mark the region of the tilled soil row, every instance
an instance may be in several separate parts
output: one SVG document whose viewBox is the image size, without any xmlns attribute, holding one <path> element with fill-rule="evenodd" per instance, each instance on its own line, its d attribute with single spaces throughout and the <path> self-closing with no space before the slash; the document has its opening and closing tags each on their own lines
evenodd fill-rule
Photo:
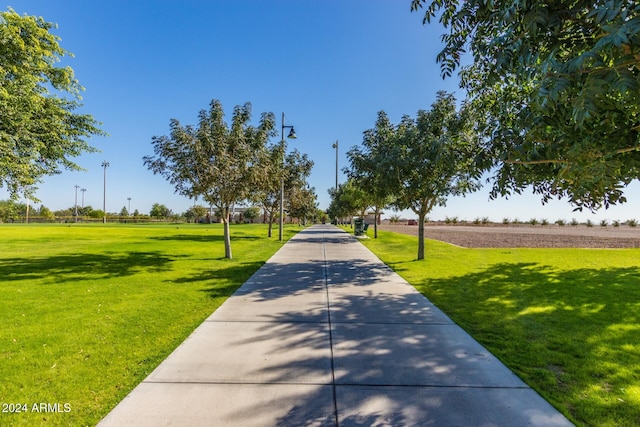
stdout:
<svg viewBox="0 0 640 427">
<path fill-rule="evenodd" d="M 562 229 L 542 229 L 538 232 L 533 229 L 524 229 L 501 227 L 488 227 L 473 231 L 473 227 L 439 226 L 433 226 L 425 225 L 425 238 L 437 240 L 468 248 L 604 248 L 640 248 L 640 236 L 637 230 L 629 230 L 627 238 L 619 236 L 626 233 L 616 233 L 616 237 L 611 237 L 592 235 L 586 235 L 591 231 L 587 230 L 582 233 L 573 229 L 570 234 Z M 378 229 L 418 236 L 418 226 L 392 225 L 378 225 Z M 592 234 L 605 234 L 605 233 L 590 232 Z"/>
</svg>

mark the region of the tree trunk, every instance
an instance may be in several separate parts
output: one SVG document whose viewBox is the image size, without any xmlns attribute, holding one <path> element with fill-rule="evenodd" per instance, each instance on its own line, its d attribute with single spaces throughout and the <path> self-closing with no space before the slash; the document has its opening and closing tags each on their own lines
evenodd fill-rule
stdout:
<svg viewBox="0 0 640 427">
<path fill-rule="evenodd" d="M 273 221 L 274 219 L 273 211 L 269 211 L 268 220 L 268 237 L 271 238 L 272 236 Z"/>
<path fill-rule="evenodd" d="M 376 207 L 375 209 L 374 218 L 374 238 L 377 239 L 378 237 L 378 220 L 380 213 L 380 208 Z"/>
<path fill-rule="evenodd" d="M 422 260 L 425 258 L 424 231 L 424 225 L 425 221 L 426 213 L 420 212 L 418 215 L 418 253 L 417 260 Z"/>
<path fill-rule="evenodd" d="M 228 206 L 222 209 L 224 233 L 225 257 L 232 260 L 232 253 L 230 237 L 229 211 Z"/>
</svg>

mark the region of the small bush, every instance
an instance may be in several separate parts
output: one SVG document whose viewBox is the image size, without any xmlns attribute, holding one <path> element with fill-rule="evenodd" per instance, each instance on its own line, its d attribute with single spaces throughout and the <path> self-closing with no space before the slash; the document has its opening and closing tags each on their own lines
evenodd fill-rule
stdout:
<svg viewBox="0 0 640 427">
<path fill-rule="evenodd" d="M 575 226 L 579 225 L 579 222 L 574 218 L 573 218 L 570 223 L 570 225 L 575 227 Z"/>
<path fill-rule="evenodd" d="M 456 224 L 459 222 L 459 218 L 456 216 L 452 217 L 448 217 L 448 215 L 445 219 L 445 223 L 448 224 Z"/>
<path fill-rule="evenodd" d="M 600 226 L 602 227 L 606 227 L 610 224 L 608 224 L 608 220 L 605 219 L 600 221 Z"/>
<path fill-rule="evenodd" d="M 630 227 L 634 228 L 637 227 L 638 223 L 637 220 L 633 219 L 630 219 L 626 221 L 626 224 Z"/>
<path fill-rule="evenodd" d="M 589 218 L 586 222 L 586 226 L 589 227 L 593 227 L 593 223 Z"/>
<path fill-rule="evenodd" d="M 510 223 L 510 219 L 507 217 L 505 217 L 504 219 L 503 217 L 502 224 L 507 225 Z"/>
<path fill-rule="evenodd" d="M 541 221 L 541 225 L 545 226 L 549 224 L 549 221 L 545 218 L 544 217 Z"/>
<path fill-rule="evenodd" d="M 559 226 L 564 226 L 566 225 L 566 221 L 563 219 L 559 219 L 555 221 L 555 225 L 556 224 Z"/>
<path fill-rule="evenodd" d="M 535 218 L 531 218 L 528 222 L 530 225 L 535 226 L 537 223 L 538 225 L 538 220 Z"/>
<path fill-rule="evenodd" d="M 612 225 L 616 228 L 617 228 L 620 226 L 621 222 L 618 220 L 614 220 L 612 223 Z"/>
<path fill-rule="evenodd" d="M 488 216 L 487 218 L 486 216 L 481 219 L 483 220 L 481 220 L 483 225 L 485 225 L 489 224 L 490 221 Z"/>
</svg>

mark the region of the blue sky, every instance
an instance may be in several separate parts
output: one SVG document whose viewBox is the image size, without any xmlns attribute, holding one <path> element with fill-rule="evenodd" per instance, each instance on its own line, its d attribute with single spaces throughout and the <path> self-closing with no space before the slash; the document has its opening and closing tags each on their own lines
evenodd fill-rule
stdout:
<svg viewBox="0 0 640 427">
<path fill-rule="evenodd" d="M 464 97 L 455 79 L 442 80 L 435 59 L 440 47 L 440 27 L 423 27 L 421 14 L 410 13 L 410 0 L 234 0 L 148 1 L 29 0 L 3 3 L 21 14 L 37 15 L 59 25 L 54 33 L 61 38 L 61 46 L 75 55 L 62 61 L 74 69 L 77 79 L 85 88 L 82 111 L 93 115 L 111 136 L 91 138 L 90 143 L 102 152 L 84 155 L 76 159 L 86 172 L 68 172 L 46 178 L 36 194 L 46 206 L 54 210 L 74 206 L 75 184 L 87 189 L 84 204 L 102 208 L 104 159 L 111 164 L 107 171 L 107 211 L 116 212 L 131 201 L 131 208 L 147 214 L 154 202 L 163 203 L 175 212 L 184 212 L 193 202 L 174 194 L 172 186 L 143 167 L 142 156 L 152 154 L 151 136 L 168 134 L 171 117 L 185 124 L 195 124 L 199 110 L 207 108 L 211 99 L 220 99 L 229 119 L 234 106 L 252 102 L 255 124 L 263 111 L 275 112 L 279 129 L 281 115 L 284 111 L 287 125 L 294 125 L 299 139 L 288 141 L 289 151 L 295 147 L 316 162 L 309 183 L 316 188 L 321 209 L 329 205 L 327 190 L 335 184 L 335 151 L 332 146 L 338 139 L 340 169 L 346 165 L 346 150 L 362 141 L 362 132 L 374 125 L 377 112 L 384 109 L 396 124 L 404 113 L 414 115 L 420 109 L 428 109 L 440 89 Z M 442 219 L 448 216 L 470 219 L 487 216 L 498 222 L 506 217 L 524 220 L 531 218 L 625 219 L 640 217 L 640 185 L 634 183 L 628 190 L 628 204 L 595 214 L 574 212 L 566 202 L 554 202 L 543 207 L 538 197 L 529 194 L 506 200 L 488 201 L 488 188 L 465 198 L 451 199 L 445 208 L 436 208 L 429 218 Z M 0 198 L 6 198 L 6 193 L 0 190 Z M 338 180 L 345 181 L 341 171 Z"/>
</svg>

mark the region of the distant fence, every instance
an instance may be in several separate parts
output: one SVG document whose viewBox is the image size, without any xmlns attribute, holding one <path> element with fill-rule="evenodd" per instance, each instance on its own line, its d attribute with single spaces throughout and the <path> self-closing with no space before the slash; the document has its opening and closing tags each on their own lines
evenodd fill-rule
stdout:
<svg viewBox="0 0 640 427">
<path fill-rule="evenodd" d="M 24 215 L 17 218 L 3 221 L 1 219 L 0 222 L 9 223 L 91 223 L 101 223 L 104 221 L 102 217 L 98 218 L 88 217 L 81 217 L 67 216 L 58 216 L 54 218 L 50 218 L 35 216 L 31 216 L 27 219 Z M 111 223 L 173 223 L 177 222 L 184 223 L 189 222 L 183 218 L 174 219 L 174 218 L 161 219 L 148 217 L 131 217 L 107 216 L 106 222 Z"/>
</svg>

